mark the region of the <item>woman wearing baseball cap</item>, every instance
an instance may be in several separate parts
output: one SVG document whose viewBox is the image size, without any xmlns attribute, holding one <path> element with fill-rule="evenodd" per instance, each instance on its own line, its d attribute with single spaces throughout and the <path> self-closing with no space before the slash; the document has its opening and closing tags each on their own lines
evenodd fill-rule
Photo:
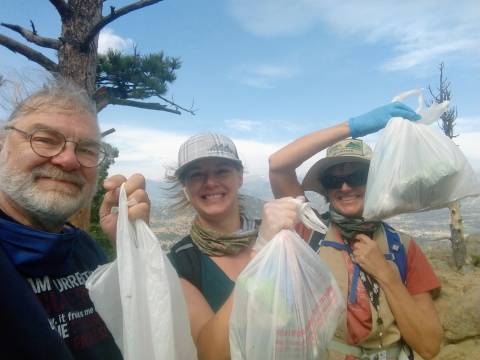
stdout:
<svg viewBox="0 0 480 360">
<path fill-rule="evenodd" d="M 338 326 L 335 336 L 329 347 L 329 360 L 378 359 L 414 359 L 412 349 L 424 359 L 429 359 L 438 354 L 442 337 L 442 328 L 430 294 L 440 288 L 440 284 L 425 256 L 411 237 L 395 230 L 385 223 L 376 221 L 365 221 L 362 216 L 369 164 L 372 152 L 368 145 L 358 138 L 382 129 L 392 117 L 402 117 L 415 122 L 421 117 L 406 105 L 397 102 L 381 107 L 332 127 L 311 133 L 292 142 L 272 155 L 269 160 L 271 185 L 275 197 L 304 195 L 304 191 L 315 191 L 323 195 L 330 204 L 329 211 L 321 216 L 329 225 L 327 234 L 323 235 L 299 225 L 297 230 L 330 267 L 344 294 L 347 305 L 347 315 L 345 321 Z M 326 149 L 326 156 L 311 167 L 301 184 L 297 178 L 296 170 L 305 160 Z"/>
<path fill-rule="evenodd" d="M 192 336 L 197 346 L 199 359 L 229 359 L 229 320 L 232 307 L 232 293 L 236 278 L 254 255 L 252 247 L 260 232 L 262 239 L 269 240 L 282 229 L 292 228 L 297 216 L 295 203 L 282 199 L 267 203 L 263 210 L 261 227 L 259 220 L 250 218 L 242 211 L 238 191 L 243 182 L 243 165 L 238 156 L 235 144 L 228 137 L 213 133 L 206 133 L 193 136 L 180 146 L 178 157 L 178 167 L 170 180 L 180 187 L 178 206 L 189 205 L 195 209 L 196 215 L 189 234 L 171 249 L 169 257 L 181 280 L 189 313 Z"/>
</svg>

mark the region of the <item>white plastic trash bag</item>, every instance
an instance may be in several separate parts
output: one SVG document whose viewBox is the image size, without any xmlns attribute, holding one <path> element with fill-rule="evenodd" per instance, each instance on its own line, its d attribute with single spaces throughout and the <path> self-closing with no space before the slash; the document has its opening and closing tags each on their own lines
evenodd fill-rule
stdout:
<svg viewBox="0 0 480 360">
<path fill-rule="evenodd" d="M 129 221 L 126 195 L 123 184 L 120 191 L 119 215 L 117 226 L 117 258 L 114 262 L 97 268 L 89 278 L 86 285 L 96 310 L 102 318 L 113 336 L 123 355 L 125 360 L 189 360 L 196 359 L 196 349 L 191 336 L 186 306 L 178 276 L 162 249 L 156 237 L 144 221 L 138 220 L 133 223 Z"/>
<path fill-rule="evenodd" d="M 234 295 L 233 309 L 230 321 L 230 347 L 232 359 L 261 360 L 319 360 L 324 359 L 326 349 L 337 328 L 337 324 L 345 306 L 337 284 L 328 268 L 314 251 L 294 231 L 283 230 L 262 248 L 237 278 Z"/>
<path fill-rule="evenodd" d="M 410 95 L 418 96 L 419 104 L 417 111 L 422 117 L 420 121 L 414 122 L 401 118 L 392 118 L 381 134 L 378 142 L 375 147 L 371 161 L 366 189 L 365 202 L 363 217 L 370 220 L 379 220 L 402 213 L 428 210 L 438 208 L 445 207 L 452 202 L 466 197 L 480 194 L 480 184 L 473 170 L 465 157 L 456 144 L 449 138 L 429 125 L 437 121 L 448 106 L 448 101 L 441 104 L 434 104 L 428 108 L 424 108 L 421 90 L 413 90 L 397 96 L 393 101 L 401 101 Z"/>
</svg>

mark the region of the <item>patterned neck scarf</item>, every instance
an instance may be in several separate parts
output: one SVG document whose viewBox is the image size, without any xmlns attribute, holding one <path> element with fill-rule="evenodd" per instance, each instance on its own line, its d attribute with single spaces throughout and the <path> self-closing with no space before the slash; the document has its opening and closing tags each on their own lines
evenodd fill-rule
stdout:
<svg viewBox="0 0 480 360">
<path fill-rule="evenodd" d="M 364 218 L 349 218 L 344 216 L 339 213 L 330 205 L 329 213 L 332 224 L 333 222 L 338 227 L 341 234 L 344 239 L 350 242 L 357 234 L 365 234 L 370 237 L 373 237 L 373 233 L 380 227 L 381 222 L 377 221 L 373 221 L 367 222 L 362 219 Z"/>
<path fill-rule="evenodd" d="M 340 214 L 330 205 L 329 213 L 331 220 L 338 228 L 342 237 L 344 244 L 349 247 L 351 246 L 351 242 L 357 234 L 365 234 L 371 238 L 382 222 L 376 221 L 366 222 L 361 218 L 348 218 Z M 383 348 L 383 320 L 380 314 L 380 287 L 376 279 L 368 273 L 363 270 L 356 262 L 351 249 L 348 253 L 355 267 L 358 267 L 358 275 L 362 282 L 369 296 L 369 301 L 371 302 L 377 313 L 377 325 L 379 328 L 379 334 L 380 348 Z"/>
<path fill-rule="evenodd" d="M 247 219 L 245 216 L 241 215 L 241 220 L 242 228 L 238 231 L 232 234 L 227 234 L 203 227 L 199 222 L 198 217 L 194 219 L 190 232 L 190 235 L 194 244 L 205 254 L 209 256 L 218 256 L 235 255 L 248 246 L 256 239 L 258 232 L 257 220 L 251 219 Z"/>
</svg>

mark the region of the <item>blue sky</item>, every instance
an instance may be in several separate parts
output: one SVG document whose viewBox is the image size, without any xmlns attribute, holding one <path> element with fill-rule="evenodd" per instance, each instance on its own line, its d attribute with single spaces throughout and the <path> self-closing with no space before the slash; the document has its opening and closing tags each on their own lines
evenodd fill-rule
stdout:
<svg viewBox="0 0 480 360">
<path fill-rule="evenodd" d="M 302 0 L 211 0 L 207 2 L 167 0 L 127 15 L 110 24 L 100 35 L 100 52 L 110 47 L 130 52 L 134 43 L 141 53 L 162 51 L 167 55 L 181 58 L 182 66 L 167 95 L 183 106 L 189 107 L 193 100 L 197 115 L 184 114 L 180 116 L 166 113 L 111 105 L 99 114 L 101 128 L 115 127 L 117 132 L 109 136 L 109 141 L 120 149 L 120 156 L 111 171 L 125 173 L 142 172 L 150 179 L 161 179 L 164 174 L 164 166 L 175 165 L 177 148 L 188 136 L 205 131 L 218 131 L 233 138 L 250 174 L 266 176 L 268 155 L 295 138 L 308 132 L 332 125 L 386 103 L 401 91 L 438 84 L 438 64 L 443 61 L 447 77 L 451 81 L 454 101 L 459 113 L 456 142 L 476 169 L 480 170 L 480 8 L 478 1 L 426 0 L 421 1 L 369 0 L 364 1 Z M 0 21 L 29 27 L 29 19 L 33 20 L 40 35 L 58 37 L 60 22 L 54 8 L 47 0 L 39 1 L 3 0 Z M 0 46 L 0 73 L 8 77 L 37 73 L 38 66 Z M 112 5 L 118 8 L 132 1 L 105 1 L 106 8 Z M 1 28 L 0 33 L 19 39 L 14 32 Z M 371 135 L 366 140 L 374 146 L 378 135 Z M 304 164 L 303 171 L 310 165 L 311 161 Z"/>
</svg>

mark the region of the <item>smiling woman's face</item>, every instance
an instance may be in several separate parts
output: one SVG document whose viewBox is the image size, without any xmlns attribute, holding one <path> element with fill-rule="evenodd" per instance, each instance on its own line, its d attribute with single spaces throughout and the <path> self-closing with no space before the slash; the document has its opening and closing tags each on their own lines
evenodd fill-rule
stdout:
<svg viewBox="0 0 480 360">
<path fill-rule="evenodd" d="M 354 186 L 345 181 L 341 183 L 339 187 L 327 190 L 327 194 L 330 202 L 334 209 L 346 217 L 361 217 L 363 212 L 366 184 Z M 361 172 L 366 170 L 367 166 L 364 164 L 352 162 L 349 162 L 336 165 L 327 170 L 325 176 L 330 176 L 343 178 L 350 175 L 355 176 Z"/>
<path fill-rule="evenodd" d="M 207 158 L 198 160 L 186 170 L 183 184 L 190 199 L 190 203 L 195 209 L 200 217 L 206 219 L 213 220 L 233 214 L 237 217 L 238 203 L 237 194 L 239 189 L 243 182 L 243 173 L 237 169 L 231 161 L 217 158 Z"/>
</svg>

